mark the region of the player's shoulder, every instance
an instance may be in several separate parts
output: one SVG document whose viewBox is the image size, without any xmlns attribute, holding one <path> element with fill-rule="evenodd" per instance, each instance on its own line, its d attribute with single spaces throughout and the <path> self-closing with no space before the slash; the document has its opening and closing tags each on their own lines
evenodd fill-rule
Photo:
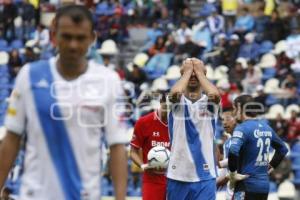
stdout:
<svg viewBox="0 0 300 200">
<path fill-rule="evenodd" d="M 151 112 L 139 118 L 136 123 L 143 124 L 147 123 L 148 124 L 152 121 L 153 121 L 155 116 L 153 115 L 155 115 L 154 112 Z"/>
<path fill-rule="evenodd" d="M 94 76 L 98 76 L 109 80 L 118 80 L 119 82 L 120 78 L 119 75 L 113 70 L 108 68 L 103 65 L 98 63 L 93 60 L 90 60 L 89 62 L 89 66 L 90 68 L 89 73 Z"/>
</svg>

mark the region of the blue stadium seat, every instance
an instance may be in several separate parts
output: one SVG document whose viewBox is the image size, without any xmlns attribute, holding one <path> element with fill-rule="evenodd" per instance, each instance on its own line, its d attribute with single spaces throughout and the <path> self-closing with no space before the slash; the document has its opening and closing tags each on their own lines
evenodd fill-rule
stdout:
<svg viewBox="0 0 300 200">
<path fill-rule="evenodd" d="M 267 106 L 271 106 L 279 103 L 277 98 L 272 95 L 268 95 L 267 99 L 266 100 L 266 104 Z"/>
<path fill-rule="evenodd" d="M 22 41 L 20 40 L 15 40 L 13 41 L 12 41 L 10 45 L 11 49 L 19 49 L 23 48 L 24 45 Z"/>
<path fill-rule="evenodd" d="M 276 69 L 274 68 L 265 68 L 263 71 L 263 75 L 262 79 L 264 83 L 268 80 L 274 77 L 275 77 L 276 71 Z"/>
<path fill-rule="evenodd" d="M 260 55 L 262 55 L 268 53 L 273 49 L 274 45 L 271 41 L 264 41 L 260 44 L 260 48 L 259 51 Z"/>
</svg>

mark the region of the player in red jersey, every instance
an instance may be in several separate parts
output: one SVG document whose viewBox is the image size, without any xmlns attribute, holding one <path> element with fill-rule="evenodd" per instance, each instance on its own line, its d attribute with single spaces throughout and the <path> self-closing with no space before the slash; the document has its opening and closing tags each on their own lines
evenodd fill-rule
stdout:
<svg viewBox="0 0 300 200">
<path fill-rule="evenodd" d="M 131 144 L 130 156 L 134 163 L 143 169 L 143 185 L 142 194 L 143 200 L 166 200 L 166 177 L 164 173 L 165 169 L 160 170 L 158 169 L 149 169 L 149 166 L 147 164 L 147 155 L 151 148 L 155 146 L 163 146 L 167 148 L 170 148 L 169 136 L 167 122 L 167 111 L 165 93 L 159 93 L 163 96 L 161 99 L 160 105 L 161 105 L 160 109 L 154 111 L 140 118 L 136 123 L 134 128 L 134 132 Z M 142 151 L 142 155 L 141 157 L 140 151 Z"/>
</svg>

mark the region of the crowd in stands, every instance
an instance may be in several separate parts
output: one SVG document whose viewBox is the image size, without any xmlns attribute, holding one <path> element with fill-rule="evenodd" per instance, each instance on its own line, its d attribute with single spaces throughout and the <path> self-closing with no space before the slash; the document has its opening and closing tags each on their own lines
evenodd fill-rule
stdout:
<svg viewBox="0 0 300 200">
<path fill-rule="evenodd" d="M 137 109 L 147 101 L 150 106 L 144 106 L 141 112 L 149 111 L 153 102 L 145 99 L 147 91 L 156 88 L 170 88 L 180 76 L 180 71 L 179 67 L 182 60 L 188 57 L 196 57 L 201 59 L 206 63 L 207 77 L 217 85 L 221 94 L 221 105 L 223 109 L 230 108 L 234 98 L 240 94 L 245 93 L 255 96 L 256 100 L 265 106 L 265 113 L 275 131 L 299 154 L 300 120 L 300 13 L 300 1 L 294 0 L 267 0 L 263 1 L 255 0 L 206 0 L 115 0 L 81 1 L 77 0 L 76 3 L 88 5 L 93 13 L 97 36 L 97 41 L 88 56 L 95 59 L 110 68 L 116 70 L 124 81 L 124 88 L 128 96 L 132 97 L 129 101 L 134 104 Z M 51 26 L 41 23 L 42 12 L 52 12 L 64 2 L 58 0 L 42 1 L 38 4 L 31 0 L 0 0 L 0 98 L 1 102 L 0 115 L 4 117 L 5 109 L 5 100 L 14 83 L 14 79 L 24 64 L 39 59 L 46 59 L 56 54 L 51 42 L 50 35 Z M 134 46 L 135 36 L 129 33 L 132 28 L 146 30 L 145 38 L 139 46 L 133 50 L 135 56 L 128 64 L 121 55 L 123 49 L 131 50 Z M 289 178 L 291 166 L 288 170 L 282 170 L 274 175 L 274 182 L 278 184 Z M 140 191 L 137 176 L 138 170 L 133 167 L 133 174 L 131 195 L 138 195 Z M 293 168 L 295 173 L 295 185 L 300 191 L 299 157 L 292 155 L 290 160 L 299 164 L 298 168 Z M 222 127 L 220 123 L 217 128 L 217 136 L 220 146 L 224 140 Z M 139 115 L 135 115 L 136 111 L 130 111 L 129 127 L 133 126 Z M 192 5 L 200 5 L 199 9 L 195 12 Z M 110 190 L 104 190 L 104 194 L 112 194 Z M 106 187 L 110 183 L 105 180 Z M 0 121 L 3 124 L 3 117 Z"/>
</svg>

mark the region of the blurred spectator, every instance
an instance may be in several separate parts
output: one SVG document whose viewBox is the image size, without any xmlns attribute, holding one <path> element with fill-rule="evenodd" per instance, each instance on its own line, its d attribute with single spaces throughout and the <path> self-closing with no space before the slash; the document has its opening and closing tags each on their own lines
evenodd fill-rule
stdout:
<svg viewBox="0 0 300 200">
<path fill-rule="evenodd" d="M 227 82 L 225 82 L 223 83 L 218 86 L 221 97 L 221 102 L 222 110 L 224 110 L 232 108 L 232 102 L 230 96 L 230 84 Z"/>
<path fill-rule="evenodd" d="M 219 15 L 216 8 L 214 8 L 211 12 L 210 16 L 207 19 L 207 24 L 209 28 L 213 38 L 218 34 L 224 32 L 225 25 L 224 18 L 222 15 Z"/>
<path fill-rule="evenodd" d="M 172 53 L 177 52 L 178 48 L 178 46 L 173 35 L 171 34 L 170 33 L 167 37 L 167 40 L 165 44 L 166 48 L 166 52 L 168 53 Z"/>
<path fill-rule="evenodd" d="M 188 27 L 188 25 L 186 21 L 182 21 L 180 24 L 180 28 L 176 31 L 177 39 L 177 43 L 181 45 L 186 43 L 186 39 L 188 35 L 189 38 L 192 34 L 192 30 Z"/>
<path fill-rule="evenodd" d="M 257 86 L 261 84 L 261 80 L 262 76 L 261 70 L 257 67 L 254 65 L 256 64 L 254 60 L 251 60 L 247 62 L 248 66 L 245 79 L 242 82 L 244 90 L 245 93 L 249 94 L 253 94 L 255 91 Z"/>
<path fill-rule="evenodd" d="M 113 16 L 110 17 L 109 24 L 110 29 L 108 38 L 113 40 L 117 43 L 119 44 L 125 42 L 129 35 L 128 36 L 127 26 L 127 22 L 126 18 L 123 14 L 123 8 L 120 6 L 115 8 Z"/>
<path fill-rule="evenodd" d="M 17 10 L 17 6 L 11 1 L 13 0 L 7 0 L 5 1 L 4 2 L 3 14 L 4 34 L 4 38 L 5 38 L 9 41 L 11 41 L 15 39 L 15 29 L 14 20 L 17 16 L 18 15 Z"/>
<path fill-rule="evenodd" d="M 280 137 L 285 140 L 287 139 L 286 137 L 287 135 L 288 125 L 286 121 L 281 114 L 278 114 L 276 117 L 276 119 L 271 121 L 271 126 L 273 129 L 278 135 Z"/>
<path fill-rule="evenodd" d="M 296 111 L 292 111 L 291 116 L 292 117 L 288 120 L 287 124 L 288 122 L 288 133 L 287 137 L 288 141 L 292 142 L 299 137 L 300 133 L 300 121 L 298 117 L 298 113 Z"/>
<path fill-rule="evenodd" d="M 240 16 L 238 16 L 235 23 L 234 30 L 237 34 L 242 35 L 246 34 L 248 32 L 252 31 L 254 26 L 254 19 L 249 12 L 248 7 L 247 9 L 246 7 L 241 10 Z"/>
<path fill-rule="evenodd" d="M 254 89 L 256 89 L 256 93 L 257 93 L 255 97 L 254 98 L 255 102 L 257 102 L 264 106 L 264 107 L 266 111 L 267 101 L 268 96 L 264 91 L 264 87 L 263 85 L 259 85 Z"/>
<path fill-rule="evenodd" d="M 230 36 L 229 44 L 227 49 L 226 50 L 226 62 L 227 66 L 232 67 L 233 67 L 238 56 L 240 49 L 240 43 L 239 36 L 235 34 L 234 34 Z"/>
<path fill-rule="evenodd" d="M 103 65 L 108 68 L 112 70 L 115 70 L 116 67 L 114 66 L 116 65 L 111 62 L 112 58 L 112 56 L 111 55 L 103 54 L 102 55 L 103 61 Z"/>
<path fill-rule="evenodd" d="M 8 64 L 10 68 L 9 70 L 10 72 L 10 78 L 13 80 L 17 75 L 21 68 L 23 64 L 21 58 L 17 49 L 15 49 L 11 51 L 9 55 L 9 62 Z"/>
<path fill-rule="evenodd" d="M 182 10 L 187 7 L 185 0 L 172 0 L 174 1 L 170 1 L 172 2 L 173 12 L 173 23 L 176 24 L 178 23 L 178 19 L 181 19 Z"/>
<path fill-rule="evenodd" d="M 238 62 L 236 62 L 234 68 L 230 69 L 229 75 L 230 81 L 230 82 L 238 84 L 242 82 L 241 81 L 245 78 L 245 71 L 242 66 L 242 63 Z"/>
<path fill-rule="evenodd" d="M 287 74 L 291 72 L 291 64 L 294 63 L 294 60 L 286 56 L 285 52 L 281 52 L 277 57 L 277 62 L 275 68 L 276 66 L 276 77 L 280 79 L 284 79 L 287 75 Z"/>
<path fill-rule="evenodd" d="M 184 8 L 182 12 L 182 14 L 181 21 L 185 21 L 187 23 L 188 27 L 192 27 L 192 26 L 194 23 L 194 19 L 191 15 L 191 10 L 187 7 L 188 8 Z"/>
<path fill-rule="evenodd" d="M 286 39 L 288 47 L 286 53 L 286 54 L 288 57 L 293 59 L 298 57 L 300 53 L 300 35 L 299 33 L 300 29 L 299 28 L 292 30 L 291 36 L 290 34 Z"/>
<path fill-rule="evenodd" d="M 226 30 L 230 30 L 234 25 L 234 23 L 238 8 L 238 0 L 222 0 L 222 10 L 224 17 L 225 15 Z"/>
<path fill-rule="evenodd" d="M 185 38 L 185 43 L 181 44 L 178 49 L 178 54 L 184 57 L 196 57 L 197 59 L 204 49 L 204 47 L 202 47 L 193 42 L 190 35 L 186 35 Z"/>
<path fill-rule="evenodd" d="M 157 22 L 153 22 L 152 25 L 152 27 L 148 29 L 147 34 L 147 41 L 145 45 L 142 49 L 144 50 L 148 50 L 154 43 L 155 45 L 155 42 L 157 38 L 158 37 L 163 35 L 163 33 L 159 27 L 159 24 Z"/>
<path fill-rule="evenodd" d="M 209 16 L 213 10 L 216 10 L 215 0 L 207 0 L 207 3 L 206 1 L 200 10 L 198 14 L 200 17 L 205 18 Z"/>
<path fill-rule="evenodd" d="M 132 71 L 127 74 L 126 79 L 127 80 L 133 83 L 134 83 L 135 87 L 135 91 L 136 93 L 134 94 L 140 94 L 140 85 L 146 82 L 147 82 L 147 77 L 144 71 L 137 66 L 138 65 L 133 64 L 133 68 Z"/>
<path fill-rule="evenodd" d="M 297 81 L 293 74 L 288 74 L 281 84 L 281 88 L 286 92 L 286 94 L 283 99 L 283 105 L 286 106 L 292 104 L 297 104 L 298 102 L 298 97 L 299 95 L 297 93 Z"/>
<path fill-rule="evenodd" d="M 169 15 L 169 11 L 165 8 L 161 11 L 161 18 L 158 20 L 157 21 L 159 25 L 159 26 L 162 31 L 167 33 L 170 32 L 170 29 L 173 28 L 173 24 L 171 19 Z"/>
<path fill-rule="evenodd" d="M 271 16 L 274 11 L 276 5 L 275 0 L 265 0 L 264 14 L 267 16 Z"/>
<path fill-rule="evenodd" d="M 155 55 L 160 53 L 164 53 L 166 50 L 164 38 L 162 36 L 158 36 L 160 37 L 157 37 L 155 44 L 148 50 L 148 53 L 151 57 Z"/>
<path fill-rule="evenodd" d="M 278 12 L 275 9 L 272 13 L 271 17 L 267 24 L 265 29 L 266 31 L 265 35 L 265 39 L 272 41 L 274 43 L 278 42 L 278 41 L 283 39 L 284 37 L 285 39 L 286 33 L 285 26 L 283 20 L 280 19 L 279 16 Z"/>
<path fill-rule="evenodd" d="M 31 47 L 27 47 L 26 46 L 24 55 L 23 59 L 23 63 L 25 64 L 31 62 L 33 62 L 38 59 L 37 55 L 35 53 L 33 48 Z"/>
<path fill-rule="evenodd" d="M 18 4 L 18 12 L 22 19 L 23 39 L 25 40 L 30 39 L 30 34 L 32 30 L 36 24 L 35 19 L 35 9 L 33 5 L 29 3 L 29 0 L 24 0 Z"/>
<path fill-rule="evenodd" d="M 201 21 L 198 24 L 193 27 L 193 36 L 192 40 L 201 47 L 203 47 L 205 52 L 208 52 L 212 50 L 213 44 L 210 31 L 205 22 Z"/>
<path fill-rule="evenodd" d="M 245 36 L 245 43 L 241 45 L 239 52 L 239 57 L 246 58 L 248 60 L 253 60 L 258 59 L 259 53 L 259 46 L 255 41 L 255 34 L 253 33 L 247 33 Z"/>
<path fill-rule="evenodd" d="M 42 48 L 40 49 L 44 49 L 49 45 L 50 39 L 50 35 L 49 31 L 44 25 L 40 24 L 37 27 L 37 29 L 34 35 L 34 40 L 36 41 L 36 45 L 40 47 Z"/>
<path fill-rule="evenodd" d="M 255 20 L 254 32 L 256 33 L 256 37 L 258 41 L 262 41 L 264 38 L 265 33 L 267 29 L 267 25 L 269 22 L 269 17 L 264 14 L 264 8 L 262 7 L 260 8 L 259 9 L 257 13 L 257 17 L 256 15 Z"/>
<path fill-rule="evenodd" d="M 214 52 L 212 56 L 211 57 L 210 61 L 214 67 L 215 66 L 224 65 L 226 62 L 227 51 L 229 50 L 227 40 L 226 35 L 222 33 L 222 34 L 217 35 L 217 44 L 214 46 L 213 51 Z"/>
</svg>

